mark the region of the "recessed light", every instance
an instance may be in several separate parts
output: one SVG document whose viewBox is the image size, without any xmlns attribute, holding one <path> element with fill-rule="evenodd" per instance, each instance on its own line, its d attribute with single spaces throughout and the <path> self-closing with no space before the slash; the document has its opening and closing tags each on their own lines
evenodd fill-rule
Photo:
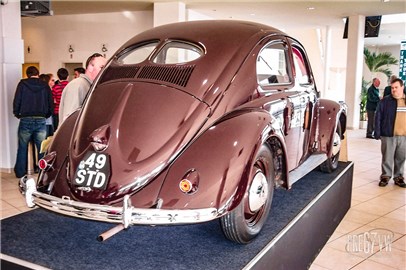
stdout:
<svg viewBox="0 0 406 270">
<path fill-rule="evenodd" d="M 308 10 L 315 10 L 315 7 L 307 7 Z"/>
</svg>

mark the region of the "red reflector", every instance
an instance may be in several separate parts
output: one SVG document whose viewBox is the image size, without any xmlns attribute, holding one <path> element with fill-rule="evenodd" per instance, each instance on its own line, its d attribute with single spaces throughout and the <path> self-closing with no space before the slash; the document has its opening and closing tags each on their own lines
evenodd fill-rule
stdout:
<svg viewBox="0 0 406 270">
<path fill-rule="evenodd" d="M 42 170 L 46 169 L 48 165 L 47 161 L 43 159 L 40 159 L 38 163 L 39 168 Z"/>
</svg>

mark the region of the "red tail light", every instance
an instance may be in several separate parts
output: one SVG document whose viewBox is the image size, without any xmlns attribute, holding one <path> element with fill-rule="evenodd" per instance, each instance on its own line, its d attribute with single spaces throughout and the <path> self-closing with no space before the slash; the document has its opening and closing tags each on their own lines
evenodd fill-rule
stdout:
<svg viewBox="0 0 406 270">
<path fill-rule="evenodd" d="M 54 151 L 48 154 L 43 158 L 39 160 L 38 165 L 41 170 L 47 171 L 52 168 L 52 166 L 56 158 L 56 152 Z"/>
</svg>

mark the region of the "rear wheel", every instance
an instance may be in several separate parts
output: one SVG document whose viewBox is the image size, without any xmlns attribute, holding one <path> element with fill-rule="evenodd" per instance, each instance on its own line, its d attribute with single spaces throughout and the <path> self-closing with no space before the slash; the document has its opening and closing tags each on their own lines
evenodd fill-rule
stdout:
<svg viewBox="0 0 406 270">
<path fill-rule="evenodd" d="M 251 172 L 251 180 L 246 192 L 239 205 L 232 211 L 228 213 L 220 219 L 221 227 L 226 237 L 230 240 L 239 243 L 244 244 L 248 243 L 259 234 L 268 216 L 272 201 L 274 189 L 274 172 L 272 154 L 268 147 L 266 145 L 262 145 L 257 154 Z"/>
<path fill-rule="evenodd" d="M 342 125 L 338 124 L 334 135 L 332 148 L 332 155 L 325 162 L 320 165 L 320 169 L 323 173 L 324 172 L 330 173 L 337 169 L 338 165 L 340 152 L 341 148 L 341 126 Z"/>
</svg>

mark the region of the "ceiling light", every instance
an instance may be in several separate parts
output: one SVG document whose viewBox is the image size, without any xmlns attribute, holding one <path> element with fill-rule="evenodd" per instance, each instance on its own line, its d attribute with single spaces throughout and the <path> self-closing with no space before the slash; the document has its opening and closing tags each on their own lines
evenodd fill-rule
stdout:
<svg viewBox="0 0 406 270">
<path fill-rule="evenodd" d="M 381 0 L 381 2 L 385 3 L 390 2 L 390 0 Z"/>
<path fill-rule="evenodd" d="M 315 10 L 315 7 L 309 7 L 306 9 L 311 10 Z"/>
</svg>

